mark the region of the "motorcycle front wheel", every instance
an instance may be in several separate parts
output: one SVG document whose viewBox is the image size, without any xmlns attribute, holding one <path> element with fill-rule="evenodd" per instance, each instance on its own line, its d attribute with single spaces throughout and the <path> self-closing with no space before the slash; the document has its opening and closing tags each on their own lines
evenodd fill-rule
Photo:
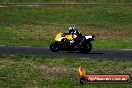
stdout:
<svg viewBox="0 0 132 88">
<path fill-rule="evenodd" d="M 50 49 L 52 52 L 56 52 L 60 51 L 60 46 L 58 42 L 53 42 L 52 44 L 51 42 Z"/>
</svg>

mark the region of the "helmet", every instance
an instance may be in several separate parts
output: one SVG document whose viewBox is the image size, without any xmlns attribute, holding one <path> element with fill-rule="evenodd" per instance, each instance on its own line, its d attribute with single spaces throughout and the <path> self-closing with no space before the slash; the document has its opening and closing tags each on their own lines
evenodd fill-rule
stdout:
<svg viewBox="0 0 132 88">
<path fill-rule="evenodd" d="M 69 27 L 69 33 L 73 34 L 76 30 L 75 27 Z"/>
<path fill-rule="evenodd" d="M 69 30 L 72 30 L 72 27 L 69 27 Z"/>
</svg>

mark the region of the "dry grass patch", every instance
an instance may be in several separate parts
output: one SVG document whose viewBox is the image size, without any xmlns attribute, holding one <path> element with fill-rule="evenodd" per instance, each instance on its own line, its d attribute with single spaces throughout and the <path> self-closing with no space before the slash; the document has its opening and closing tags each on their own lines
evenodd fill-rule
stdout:
<svg viewBox="0 0 132 88">
<path fill-rule="evenodd" d="M 80 28 L 80 30 L 83 34 L 87 35 L 88 34 L 92 34 L 96 36 L 96 39 L 111 39 L 124 38 L 131 38 L 132 36 L 132 30 L 126 29 L 118 29 L 104 28 L 95 28 L 89 27 L 91 28 Z"/>
<path fill-rule="evenodd" d="M 14 33 L 16 33 L 20 36 L 17 36 L 18 40 L 19 38 L 26 39 L 43 39 L 54 38 L 57 33 L 62 32 L 67 32 L 68 30 L 68 25 L 67 28 L 63 26 L 56 26 L 52 25 L 48 26 L 36 25 L 24 25 L 22 26 L 13 28 L 10 30 L 8 30 Z M 96 28 L 80 27 L 80 26 L 76 28 L 81 32 L 81 33 L 85 35 L 92 34 L 96 36 L 96 39 L 111 39 L 124 38 L 128 38 L 132 37 L 132 30 L 126 29 L 118 29 L 102 28 Z"/>
<path fill-rule="evenodd" d="M 48 74 L 53 72 L 54 73 L 58 73 L 62 74 L 67 73 L 69 69 L 67 67 L 63 66 L 56 66 L 52 65 L 54 66 L 49 66 L 45 64 L 32 64 L 32 67 L 35 69 L 39 69 L 43 71 L 44 73 Z"/>
<path fill-rule="evenodd" d="M 126 68 L 125 71 L 126 73 L 132 75 L 132 67 L 128 67 L 130 68 Z"/>
</svg>

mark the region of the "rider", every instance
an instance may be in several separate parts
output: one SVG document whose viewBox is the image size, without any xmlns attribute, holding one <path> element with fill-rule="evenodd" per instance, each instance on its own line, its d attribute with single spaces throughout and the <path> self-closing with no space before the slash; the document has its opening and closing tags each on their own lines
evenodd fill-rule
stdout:
<svg viewBox="0 0 132 88">
<path fill-rule="evenodd" d="M 73 35 L 73 39 L 75 43 L 79 43 L 81 40 L 80 39 L 82 38 L 82 34 L 77 30 L 76 31 L 75 27 L 69 27 L 69 33 Z"/>
</svg>

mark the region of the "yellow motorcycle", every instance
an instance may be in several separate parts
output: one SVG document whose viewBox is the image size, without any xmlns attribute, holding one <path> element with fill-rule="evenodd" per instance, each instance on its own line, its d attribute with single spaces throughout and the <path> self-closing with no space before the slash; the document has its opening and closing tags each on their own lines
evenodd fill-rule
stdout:
<svg viewBox="0 0 132 88">
<path fill-rule="evenodd" d="M 78 50 L 83 53 L 87 53 L 91 51 L 92 47 L 91 41 L 95 39 L 93 38 L 96 36 L 92 35 L 82 36 L 79 38 L 74 39 L 74 35 L 67 33 L 58 33 L 55 38 L 55 41 L 51 43 L 50 48 L 51 51 L 53 52 L 57 52 L 61 50 L 66 51 L 73 51 Z"/>
</svg>

